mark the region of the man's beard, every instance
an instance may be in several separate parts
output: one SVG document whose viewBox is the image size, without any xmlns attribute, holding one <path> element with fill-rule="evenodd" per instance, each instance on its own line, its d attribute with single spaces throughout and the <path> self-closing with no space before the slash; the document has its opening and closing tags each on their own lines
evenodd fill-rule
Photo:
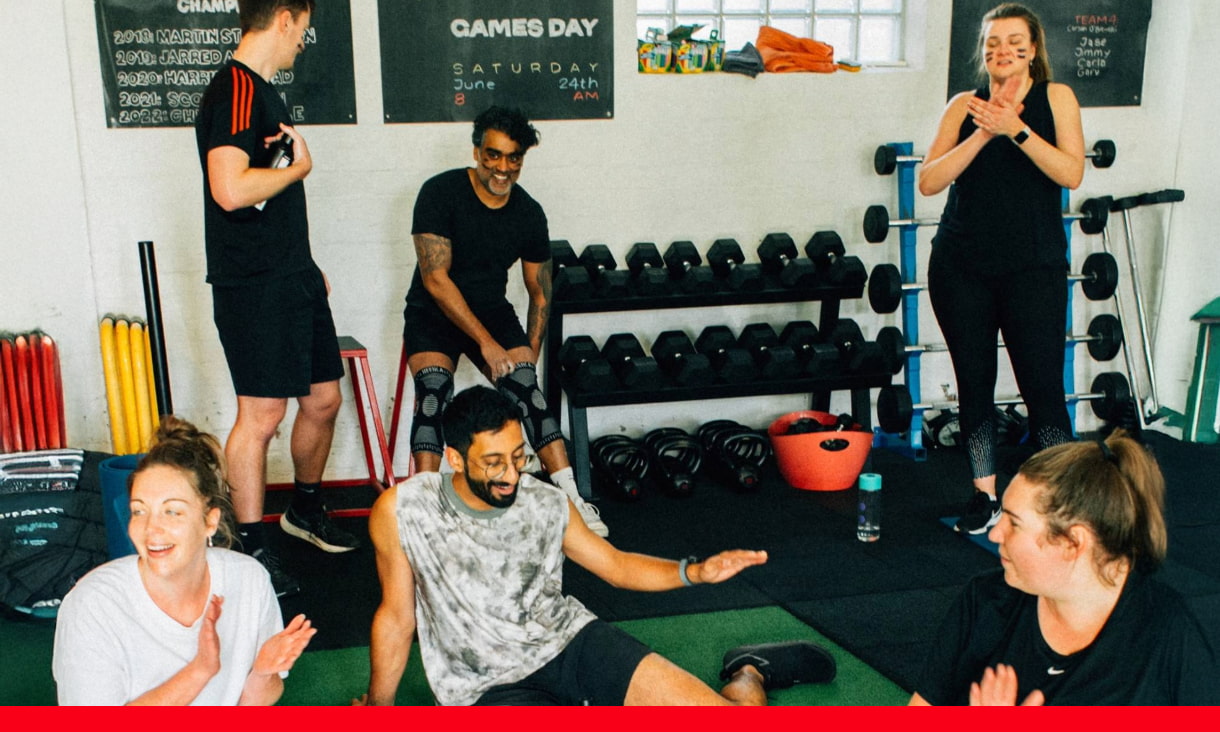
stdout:
<svg viewBox="0 0 1220 732">
<path fill-rule="evenodd" d="M 466 481 L 471 493 L 490 506 L 497 508 L 506 508 L 512 506 L 517 496 L 517 489 L 506 496 L 499 496 L 492 492 L 492 487 L 511 487 L 512 484 L 501 481 L 480 481 L 472 477 L 468 470 L 464 470 Z"/>
</svg>

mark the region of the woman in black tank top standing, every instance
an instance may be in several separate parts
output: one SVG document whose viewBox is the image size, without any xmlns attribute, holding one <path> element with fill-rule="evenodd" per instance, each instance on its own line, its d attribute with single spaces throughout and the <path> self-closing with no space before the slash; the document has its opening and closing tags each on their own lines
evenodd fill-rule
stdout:
<svg viewBox="0 0 1220 732">
<path fill-rule="evenodd" d="M 1043 449 L 1072 439 L 1063 383 L 1067 321 L 1067 243 L 1061 212 L 1061 188 L 1076 189 L 1083 177 L 1084 145 L 1078 102 L 1069 86 L 1051 82 L 1042 24 L 1035 14 L 1018 3 L 1003 3 L 983 16 L 977 52 L 987 83 L 977 90 L 960 93 L 949 101 L 919 173 L 919 190 L 926 197 L 951 186 L 929 262 L 928 286 L 931 303 L 951 355 L 957 382 L 962 435 L 970 457 L 975 492 L 955 529 L 963 533 L 984 534 L 1000 517 L 995 476 L 997 335 L 1003 336 L 1019 390 L 1028 410 L 1031 435 Z"/>
</svg>

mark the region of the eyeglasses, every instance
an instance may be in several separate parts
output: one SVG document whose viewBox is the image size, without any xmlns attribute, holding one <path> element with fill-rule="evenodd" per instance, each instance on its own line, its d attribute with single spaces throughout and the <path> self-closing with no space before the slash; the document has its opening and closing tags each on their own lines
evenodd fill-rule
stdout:
<svg viewBox="0 0 1220 732">
<path fill-rule="evenodd" d="M 523 472 L 528 462 L 528 458 L 524 453 L 519 456 L 512 458 L 511 462 L 497 461 L 484 464 L 482 468 L 486 479 L 490 481 L 498 480 L 506 475 L 510 464 L 514 467 L 515 471 L 519 474 Z"/>
<path fill-rule="evenodd" d="M 485 147 L 481 149 L 481 155 L 485 163 L 492 164 L 498 163 L 502 158 L 507 160 L 510 167 L 519 169 L 522 165 L 525 157 L 524 153 L 517 152 L 506 154 L 499 150 Z"/>
</svg>

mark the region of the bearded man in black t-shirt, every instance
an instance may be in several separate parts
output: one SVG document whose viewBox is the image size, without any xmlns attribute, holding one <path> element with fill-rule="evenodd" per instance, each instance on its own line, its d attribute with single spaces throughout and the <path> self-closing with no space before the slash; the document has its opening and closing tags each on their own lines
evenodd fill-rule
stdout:
<svg viewBox="0 0 1220 732">
<path fill-rule="evenodd" d="M 551 304 L 551 268 L 547 219 L 540 205 L 517 183 L 527 151 L 539 143 L 538 132 L 521 112 L 492 106 L 475 118 L 472 138 L 475 167 L 445 171 L 424 183 L 415 203 L 412 233 L 419 262 L 406 298 L 404 344 L 415 387 L 415 409 L 411 431 L 411 448 L 417 471 L 439 470 L 444 443 L 440 427 L 442 411 L 453 394 L 453 371 L 464 353 L 489 380 L 520 407 L 527 436 L 553 483 L 562 489 L 577 506 L 583 519 L 596 534 L 609 534 L 596 509 L 582 500 L 569 462 L 563 436 L 537 384 L 536 366 Z M 523 328 L 506 295 L 508 271 L 518 260 L 529 299 L 527 325 Z"/>
</svg>

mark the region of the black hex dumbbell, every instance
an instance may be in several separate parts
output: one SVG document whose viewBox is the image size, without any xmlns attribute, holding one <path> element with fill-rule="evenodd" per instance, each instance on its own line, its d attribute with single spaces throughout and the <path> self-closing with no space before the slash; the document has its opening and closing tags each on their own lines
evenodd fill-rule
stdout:
<svg viewBox="0 0 1220 732">
<path fill-rule="evenodd" d="M 695 341 L 696 350 L 700 353 L 707 355 L 720 381 L 728 383 L 739 383 L 749 381 L 757 376 L 753 359 L 749 352 L 737 345 L 737 339 L 727 326 L 713 325 L 705 328 Z"/>
<path fill-rule="evenodd" d="M 695 245 L 689 241 L 675 241 L 667 249 L 664 255 L 664 260 L 669 270 L 671 278 L 676 281 L 684 292 L 711 292 L 716 290 L 716 284 L 712 271 L 702 266 L 702 259 Z"/>
<path fill-rule="evenodd" d="M 629 389 L 640 389 L 657 386 L 660 381 L 660 371 L 656 360 L 646 355 L 637 337 L 629 333 L 617 333 L 608 337 L 601 350 L 601 356 L 610 364 L 622 385 Z"/>
<path fill-rule="evenodd" d="M 605 244 L 592 244 L 585 247 L 580 256 L 580 261 L 588 271 L 593 283 L 594 292 L 598 297 L 607 298 L 625 297 L 628 293 L 628 272 L 617 270 L 616 259 Z"/>
<path fill-rule="evenodd" d="M 663 295 L 671 292 L 669 277 L 665 264 L 655 244 L 651 242 L 640 242 L 633 245 L 629 251 L 626 260 L 631 276 L 632 283 L 637 294 L 646 296 Z"/>
<path fill-rule="evenodd" d="M 789 347 L 781 344 L 778 336 L 770 324 L 764 323 L 750 323 L 743 328 L 737 341 L 738 346 L 748 351 L 753 357 L 761 377 L 765 379 L 787 379 L 794 378 L 798 375 L 800 368 L 795 352 Z"/>
<path fill-rule="evenodd" d="M 846 286 L 853 287 L 862 286 L 868 277 L 860 258 L 846 256 L 843 243 L 837 232 L 830 230 L 815 232 L 805 246 L 806 254 L 826 281 L 836 286 Z"/>
<path fill-rule="evenodd" d="M 587 299 L 591 294 L 591 280 L 587 271 L 582 265 L 571 245 L 567 240 L 551 240 L 550 247 L 552 260 L 554 297 L 558 300 L 576 300 Z"/>
<path fill-rule="evenodd" d="M 764 285 L 760 264 L 745 264 L 743 251 L 735 239 L 723 238 L 715 241 L 708 251 L 707 258 L 714 273 L 728 284 L 729 288 L 735 291 L 749 292 L 761 290 Z"/>
<path fill-rule="evenodd" d="M 795 354 L 803 376 L 822 377 L 836 374 L 839 369 L 839 351 L 835 346 L 821 341 L 817 327 L 807 319 L 788 322 L 780 334 L 780 343 L 792 349 Z"/>
<path fill-rule="evenodd" d="M 853 320 L 840 318 L 833 329 L 827 336 L 827 342 L 835 346 L 840 354 L 840 363 L 846 373 L 889 372 L 885 358 L 880 346 L 873 342 L 866 341 L 858 325 Z"/>
<path fill-rule="evenodd" d="M 715 374 L 708 356 L 698 352 L 686 333 L 679 330 L 669 330 L 658 335 L 652 344 L 651 354 L 662 370 L 676 385 L 691 386 L 708 384 L 714 381 Z"/>
<path fill-rule="evenodd" d="M 618 389 L 618 381 L 609 363 L 601 356 L 601 352 L 592 338 L 586 335 L 569 336 L 563 343 L 558 352 L 560 365 L 578 392 L 595 392 L 614 391 Z"/>
<path fill-rule="evenodd" d="M 816 269 L 811 261 L 799 258 L 795 244 L 787 233 L 771 233 L 766 235 L 757 250 L 764 271 L 777 274 L 784 287 L 803 289 L 813 287 L 816 283 Z"/>
</svg>

